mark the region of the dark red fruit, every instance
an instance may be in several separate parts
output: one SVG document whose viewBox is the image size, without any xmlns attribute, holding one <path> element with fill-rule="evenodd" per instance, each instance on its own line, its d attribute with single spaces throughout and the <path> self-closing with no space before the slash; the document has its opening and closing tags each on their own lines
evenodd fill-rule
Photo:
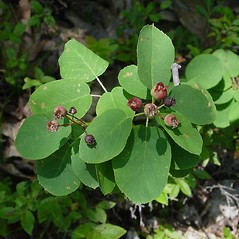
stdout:
<svg viewBox="0 0 239 239">
<path fill-rule="evenodd" d="M 56 119 L 60 119 L 64 117 L 67 113 L 67 112 L 64 106 L 57 106 L 56 108 L 55 106 L 54 113 L 54 118 Z"/>
<path fill-rule="evenodd" d="M 142 102 L 139 98 L 135 97 L 133 98 L 132 98 L 128 101 L 127 105 L 134 111 L 137 111 L 140 107 L 141 109 L 142 103 Z"/>
<path fill-rule="evenodd" d="M 56 132 L 58 130 L 59 126 L 57 121 L 55 120 L 51 121 L 50 120 L 47 124 L 47 127 L 48 131 L 52 132 Z"/>
<path fill-rule="evenodd" d="M 154 118 L 155 116 L 158 112 L 158 108 L 155 104 L 151 103 L 149 103 L 145 105 L 144 110 L 145 115 L 149 118 Z"/>
<path fill-rule="evenodd" d="M 94 145 L 96 143 L 95 139 L 93 135 L 87 134 L 84 139 L 85 141 L 88 145 Z"/>
<path fill-rule="evenodd" d="M 176 104 L 176 100 L 173 98 L 169 96 L 165 97 L 167 98 L 164 98 L 164 105 L 168 107 L 170 107 Z"/>
<path fill-rule="evenodd" d="M 157 100 L 159 100 L 164 99 L 167 95 L 167 86 L 163 86 L 165 85 L 161 82 L 158 83 L 153 87 L 151 91 L 151 95 Z"/>
<path fill-rule="evenodd" d="M 69 111 L 69 114 L 73 115 L 77 113 L 77 110 L 73 107 L 71 107 Z"/>
</svg>

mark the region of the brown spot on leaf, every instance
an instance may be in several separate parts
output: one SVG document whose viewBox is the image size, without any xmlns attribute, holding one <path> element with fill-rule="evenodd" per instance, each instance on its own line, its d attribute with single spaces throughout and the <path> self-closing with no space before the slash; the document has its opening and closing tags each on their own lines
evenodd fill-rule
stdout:
<svg viewBox="0 0 239 239">
<path fill-rule="evenodd" d="M 70 190 L 71 189 L 68 185 L 66 188 L 66 189 Z"/>
<path fill-rule="evenodd" d="M 33 99 L 32 101 L 32 104 L 35 105 L 36 105 L 36 103 Z"/>
<path fill-rule="evenodd" d="M 45 86 L 44 85 L 43 90 L 47 90 L 48 88 L 49 87 Z"/>
</svg>

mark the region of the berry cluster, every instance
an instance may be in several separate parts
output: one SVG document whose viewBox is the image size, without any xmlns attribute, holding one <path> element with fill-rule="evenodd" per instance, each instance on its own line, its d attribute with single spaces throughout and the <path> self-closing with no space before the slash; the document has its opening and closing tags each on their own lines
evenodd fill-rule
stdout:
<svg viewBox="0 0 239 239">
<path fill-rule="evenodd" d="M 56 106 L 54 110 L 54 120 L 47 122 L 47 127 L 48 131 L 52 132 L 56 132 L 59 128 L 61 126 L 69 126 L 73 124 L 75 124 L 79 125 L 85 129 L 86 128 L 87 124 L 81 119 L 80 119 L 74 115 L 78 112 L 77 111 L 75 108 L 76 107 L 72 107 L 67 111 L 64 106 Z M 96 144 L 96 141 L 93 135 L 87 133 L 86 130 L 84 130 L 85 134 L 85 138 L 84 139 L 87 144 L 92 146 Z M 64 118 L 64 117 L 68 119 L 69 121 L 69 123 L 63 124 L 59 124 L 57 120 Z"/>
<path fill-rule="evenodd" d="M 144 107 L 143 111 L 146 116 L 151 119 L 155 117 L 155 116 L 159 114 L 159 109 L 163 107 L 171 107 L 175 105 L 177 100 L 169 96 L 167 90 L 168 86 L 165 86 L 162 82 L 158 82 L 151 90 L 151 94 L 153 98 L 152 103 L 148 103 L 144 105 L 140 99 L 136 97 L 131 98 L 128 102 L 128 106 L 134 111 L 140 111 L 140 109 Z M 172 114 L 168 114 L 164 119 L 165 124 L 170 127 L 175 128 L 179 125 L 179 122 L 176 117 Z"/>
</svg>

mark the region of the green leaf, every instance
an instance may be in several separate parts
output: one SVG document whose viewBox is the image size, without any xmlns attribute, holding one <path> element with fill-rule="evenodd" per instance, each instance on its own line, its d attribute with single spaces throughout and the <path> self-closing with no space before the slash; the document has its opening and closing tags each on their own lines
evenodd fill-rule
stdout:
<svg viewBox="0 0 239 239">
<path fill-rule="evenodd" d="M 124 89 L 124 90 L 133 95 L 142 99 L 150 99 L 152 98 L 149 91 L 146 86 L 142 84 L 142 83 L 139 79 L 137 70 L 137 66 L 133 65 L 131 65 L 122 69 L 119 74 L 118 79 L 120 84 Z"/>
<path fill-rule="evenodd" d="M 97 223 L 105 223 L 107 218 L 107 216 L 105 210 L 101 209 L 103 208 L 96 207 L 96 209 L 94 210 L 88 209 L 87 212 L 87 217 L 88 217 L 90 221 Z"/>
<path fill-rule="evenodd" d="M 233 91 L 233 96 L 236 101 L 239 101 L 239 88 Z"/>
<path fill-rule="evenodd" d="M 83 239 L 88 238 L 86 239 L 90 238 L 88 236 L 92 230 L 96 227 L 97 224 L 89 222 L 90 223 L 81 224 L 75 229 L 72 231 L 72 239 L 81 239 L 81 238 Z"/>
<path fill-rule="evenodd" d="M 190 121 L 186 119 L 183 115 L 178 112 L 172 112 L 172 114 L 176 116 L 180 123 L 178 127 L 176 128 L 168 127 L 164 122 L 164 120 L 159 117 L 156 119 L 160 126 L 162 126 L 164 129 L 174 141 L 177 144 L 187 151 L 193 154 L 200 155 L 200 154 L 202 150 L 203 141 L 199 132 L 191 125 Z M 161 114 L 164 118 L 167 114 Z"/>
<path fill-rule="evenodd" d="M 230 77 L 225 75 L 224 75 L 221 81 L 214 87 L 209 90 L 213 90 L 218 91 L 220 92 L 228 90 L 232 85 L 232 81 Z"/>
<path fill-rule="evenodd" d="M 127 104 L 128 102 L 123 93 L 123 88 L 121 87 L 116 87 L 110 92 L 108 92 L 104 93 L 97 103 L 96 114 L 99 115 L 108 110 L 113 109 L 119 109 L 125 112 L 125 114 L 129 117 L 133 117 L 135 113 L 134 111 L 130 109 Z"/>
<path fill-rule="evenodd" d="M 238 68 L 239 62 L 239 56 L 231 51 L 230 50 L 218 49 L 212 54 L 218 57 L 221 61 L 224 67 L 224 74 L 222 75 L 226 75 L 230 77 L 235 77 L 239 75 L 239 66 Z"/>
<path fill-rule="evenodd" d="M 111 209 L 117 204 L 115 202 L 109 201 L 100 201 L 97 205 L 97 207 L 99 207 L 105 210 Z"/>
<path fill-rule="evenodd" d="M 216 56 L 209 54 L 201 54 L 192 59 L 190 63 L 188 65 L 185 72 L 186 80 L 191 82 L 194 83 L 198 83 L 206 89 L 212 88 L 213 87 L 217 85 L 222 78 L 223 74 L 223 66 L 220 60 Z"/>
<path fill-rule="evenodd" d="M 195 83 L 191 85 L 187 83 L 183 83 L 183 84 L 177 86 L 173 88 L 170 94 L 170 96 L 176 99 L 176 103 L 172 108 L 172 109 L 177 111 L 184 115 L 188 120 L 195 124 L 203 125 L 212 123 L 215 119 L 216 113 L 216 109 L 211 97 L 209 93 L 199 85 Z"/>
<path fill-rule="evenodd" d="M 118 226 L 117 226 L 107 223 L 103 224 L 101 224 L 94 227 L 92 231 L 89 233 L 87 238 L 90 239 L 117 239 L 122 237 L 126 232 L 127 231 Z"/>
<path fill-rule="evenodd" d="M 85 140 L 81 140 L 80 147 L 80 156 L 82 160 L 88 163 L 101 163 L 110 160 L 114 157 L 118 155 L 124 148 L 131 130 L 132 124 L 132 119 L 128 118 L 125 113 L 121 110 L 117 109 L 112 109 L 104 112 L 95 118 L 92 122 L 87 129 L 87 133 L 93 135 L 96 141 L 96 146 L 92 147 L 86 144 Z"/>
<path fill-rule="evenodd" d="M 112 161 L 108 161 L 100 164 L 96 164 L 97 172 L 98 179 L 100 187 L 101 190 L 104 195 L 111 193 L 115 187 L 116 183 L 115 185 L 114 173 L 112 167 Z"/>
<path fill-rule="evenodd" d="M 171 199 L 175 199 L 178 195 L 180 191 L 180 189 L 178 185 L 174 183 L 167 183 L 166 187 L 164 188 L 164 192 L 168 194 L 170 198 Z"/>
<path fill-rule="evenodd" d="M 0 236 L 3 236 L 3 238 L 7 238 L 8 232 L 8 225 L 7 221 L 0 219 Z"/>
<path fill-rule="evenodd" d="M 71 132 L 71 127 L 61 127 L 55 132 L 49 132 L 46 127 L 49 120 L 51 120 L 48 116 L 40 114 L 35 115 L 31 116 L 25 120 L 18 133 L 15 142 L 15 144 L 20 154 L 25 158 L 35 160 L 44 158 L 48 156 L 64 145 L 66 143 L 67 139 Z"/>
<path fill-rule="evenodd" d="M 82 183 L 89 187 L 96 189 L 99 185 L 97 178 L 95 165 L 93 164 L 88 164 L 86 163 L 80 158 L 79 153 L 79 147 L 80 139 L 78 139 L 74 144 L 72 150 L 74 152 L 71 157 L 72 163 L 72 168 L 75 174 L 79 179 Z"/>
<path fill-rule="evenodd" d="M 225 104 L 219 105 L 217 105 L 217 107 L 216 118 L 214 122 L 213 123 L 216 127 L 221 128 L 225 128 L 229 126 L 230 126 L 229 115 L 229 113 L 230 109 L 234 102 L 232 101 L 229 102 Z"/>
<path fill-rule="evenodd" d="M 194 170 L 193 173 L 196 177 L 203 180 L 212 179 L 212 176 L 209 174 L 204 170 L 198 169 L 199 170 Z"/>
<path fill-rule="evenodd" d="M 60 71 L 61 77 L 65 79 L 73 79 L 82 80 L 86 82 L 89 82 L 93 80 L 97 77 L 104 73 L 109 63 L 98 56 L 89 49 L 75 39 L 73 39 L 68 41 L 65 45 L 64 51 L 63 52 L 59 59 Z"/>
<path fill-rule="evenodd" d="M 186 179 L 180 178 L 174 178 L 175 181 L 179 186 L 182 192 L 187 196 L 191 196 L 192 194 L 192 192 L 188 184 L 185 180 Z"/>
<path fill-rule="evenodd" d="M 25 232 L 26 232 L 30 235 L 32 235 L 33 227 L 34 229 L 35 218 L 31 211 L 27 210 L 25 211 L 21 214 L 21 220 L 20 218 L 21 225 Z"/>
<path fill-rule="evenodd" d="M 189 152 L 185 150 L 175 143 L 170 141 L 170 143 L 172 150 L 172 165 L 174 162 L 174 168 L 178 170 L 178 169 L 182 170 L 186 169 L 190 169 L 198 164 L 200 160 L 199 156 L 195 154 Z M 193 142 L 192 143 L 193 145 Z M 202 149 L 202 146 L 201 147 Z"/>
<path fill-rule="evenodd" d="M 157 197 L 156 201 L 160 203 L 161 204 L 168 205 L 168 196 L 164 191 L 159 195 L 161 196 Z"/>
<path fill-rule="evenodd" d="M 25 82 L 22 88 L 24 90 L 30 88 L 34 86 L 35 87 L 37 87 L 43 84 L 38 80 L 33 79 L 26 77 L 25 79 L 24 77 L 24 82 Z"/>
<path fill-rule="evenodd" d="M 232 90 L 234 89 L 230 88 L 225 91 L 220 91 L 222 92 L 211 90 L 210 93 L 211 95 L 215 104 L 217 105 L 222 104 L 224 104 L 230 101 L 231 99 L 232 101 L 234 91 Z"/>
<path fill-rule="evenodd" d="M 184 169 L 182 170 L 174 167 L 178 165 L 175 165 L 174 161 L 173 160 L 170 168 L 170 173 L 173 177 L 180 178 L 187 176 L 192 170 L 192 168 L 188 169 Z"/>
<path fill-rule="evenodd" d="M 68 111 L 72 106 L 76 108 L 77 112 L 75 116 L 79 118 L 83 117 L 90 107 L 91 106 L 92 98 L 89 93 L 90 93 L 90 89 L 88 85 L 84 82 L 77 80 L 59 80 L 55 81 L 52 81 L 41 86 L 32 94 L 29 101 L 30 105 L 30 108 L 33 113 L 43 113 L 53 111 L 56 106 L 64 106 Z"/>
<path fill-rule="evenodd" d="M 234 102 L 231 106 L 229 112 L 229 119 L 231 123 L 235 123 L 239 121 L 239 116 L 238 111 L 239 113 L 239 102 Z"/>
<path fill-rule="evenodd" d="M 50 156 L 43 160 L 37 161 L 37 171 L 38 179 L 40 183 L 47 191 L 56 196 L 60 196 L 67 195 L 74 191 L 79 187 L 80 183 L 72 168 L 71 159 L 73 153 L 74 155 L 74 150 L 72 150 L 72 144 L 68 143 L 61 148 Z"/>
<path fill-rule="evenodd" d="M 167 85 L 171 77 L 171 66 L 174 61 L 174 48 L 172 44 L 171 40 L 168 36 L 158 29 L 152 25 L 147 25 L 143 27 L 140 33 L 137 46 L 138 74 L 139 78 L 144 85 L 150 90 L 151 90 L 154 85 L 159 82 L 162 82 Z"/>
<path fill-rule="evenodd" d="M 36 14 L 42 14 L 44 10 L 43 6 L 38 2 L 39 1 L 34 0 L 31 2 L 31 6 L 33 10 Z"/>
<path fill-rule="evenodd" d="M 16 222 L 19 221 L 21 213 L 19 209 L 20 208 L 9 207 L 11 206 L 6 206 L 4 207 L 0 207 L 0 219 L 2 219 L 6 220 L 10 223 Z"/>
<path fill-rule="evenodd" d="M 113 167 L 115 175 L 115 181 L 120 190 L 131 200 L 135 203 L 146 203 L 158 197 L 161 193 L 167 182 L 171 158 L 171 151 L 170 146 L 163 133 L 160 129 L 153 127 L 136 126 L 133 130 L 122 153 L 113 159 Z"/>
<path fill-rule="evenodd" d="M 14 28 L 13 33 L 19 37 L 23 34 L 26 28 L 26 25 L 22 23 L 21 24 L 20 22 L 16 24 Z"/>
</svg>

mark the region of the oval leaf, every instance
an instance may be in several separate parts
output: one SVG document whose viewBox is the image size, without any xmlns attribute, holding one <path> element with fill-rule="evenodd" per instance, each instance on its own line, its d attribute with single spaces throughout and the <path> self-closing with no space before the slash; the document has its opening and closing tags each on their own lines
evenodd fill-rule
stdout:
<svg viewBox="0 0 239 239">
<path fill-rule="evenodd" d="M 168 127 L 161 118 L 162 117 L 157 117 L 157 120 L 159 124 L 160 124 L 173 140 L 174 142 L 187 151 L 193 154 L 200 155 L 200 154 L 202 150 L 203 141 L 200 134 L 191 124 L 183 115 L 178 112 L 173 112 L 173 113 L 179 121 L 180 123 L 178 127 L 173 129 L 172 127 Z M 166 115 L 162 114 L 161 115 L 165 117 Z"/>
<path fill-rule="evenodd" d="M 67 139 L 71 132 L 71 127 L 59 127 L 58 131 L 54 132 L 49 132 L 46 127 L 49 120 L 52 120 L 48 116 L 40 114 L 36 114 L 27 118 L 21 127 L 16 137 L 15 144 L 20 154 L 25 158 L 35 160 L 44 158 L 48 156 L 57 150 L 61 147 L 66 143 Z"/>
<path fill-rule="evenodd" d="M 107 223 L 103 223 L 105 224 L 101 224 L 94 227 L 88 235 L 87 239 L 88 238 L 93 239 L 118 239 L 122 237 L 126 232 L 124 229 L 118 226 Z"/>
<path fill-rule="evenodd" d="M 152 97 L 150 94 L 149 90 L 147 88 L 140 80 L 138 76 L 137 66 L 133 65 L 131 65 L 122 69 L 119 74 L 118 79 L 120 84 L 124 89 L 126 91 L 130 94 L 131 94 L 138 97 L 142 99 L 151 99 Z"/>
<path fill-rule="evenodd" d="M 230 50 L 218 49 L 212 54 L 218 57 L 221 61 L 224 67 L 224 75 L 226 75 L 230 77 L 235 77 L 239 75 L 239 56 L 234 53 L 231 51 Z"/>
<path fill-rule="evenodd" d="M 239 102 L 234 102 L 230 108 L 229 115 L 229 119 L 231 123 L 235 123 L 239 121 Z"/>
<path fill-rule="evenodd" d="M 129 117 L 133 117 L 135 113 L 134 111 L 130 109 L 131 108 L 127 106 L 128 101 L 124 96 L 122 87 L 115 87 L 111 92 L 107 92 L 102 95 L 97 104 L 96 112 L 98 116 L 99 115 L 108 110 L 113 109 L 119 109 L 125 112 L 125 114 Z"/>
<path fill-rule="evenodd" d="M 230 101 L 231 100 L 232 100 L 234 92 L 232 88 L 230 88 L 224 91 L 218 92 L 220 91 L 211 90 L 210 93 L 212 97 L 214 102 L 216 105 L 220 104 L 224 104 Z"/>
<path fill-rule="evenodd" d="M 229 126 L 230 126 L 229 115 L 230 109 L 234 102 L 235 101 L 231 101 L 225 104 L 219 105 L 217 105 L 217 107 L 216 118 L 214 122 L 213 123 L 216 127 L 221 128 L 225 128 Z"/>
<path fill-rule="evenodd" d="M 112 162 L 110 161 L 108 161 L 100 164 L 96 164 L 97 172 L 97 174 L 99 182 L 100 188 L 103 194 L 105 195 L 111 193 L 115 187 L 114 173 L 112 167 Z"/>
<path fill-rule="evenodd" d="M 203 125 L 212 123 L 215 120 L 216 110 L 215 106 L 209 93 L 204 89 L 197 84 L 195 83 L 192 85 L 184 83 L 180 85 L 173 88 L 170 94 L 171 96 L 172 97 L 176 99 L 176 104 L 171 108 L 179 112 L 185 116 L 188 120 L 195 124 Z"/>
<path fill-rule="evenodd" d="M 147 203 L 158 197 L 161 193 L 167 182 L 171 158 L 171 148 L 162 131 L 155 127 L 136 126 L 133 130 L 122 153 L 113 159 L 113 167 L 115 175 L 115 181 L 120 190 L 131 200 L 135 203 Z"/>
<path fill-rule="evenodd" d="M 159 82 L 162 82 L 167 85 L 171 77 L 171 66 L 174 61 L 174 48 L 170 38 L 165 34 L 161 31 L 152 25 L 145 25 L 141 31 L 139 36 L 137 48 L 137 56 L 138 74 L 139 78 L 144 85 L 150 90 L 151 90 L 154 85 Z"/>
<path fill-rule="evenodd" d="M 99 185 L 97 178 L 95 165 L 93 164 L 88 164 L 83 161 L 79 156 L 79 147 L 80 139 L 78 139 L 74 144 L 72 150 L 73 152 L 71 158 L 72 164 L 72 168 L 75 174 L 82 183 L 89 187 L 96 189 Z"/>
<path fill-rule="evenodd" d="M 206 89 L 212 88 L 218 84 L 222 78 L 223 74 L 223 66 L 220 60 L 216 56 L 209 54 L 201 54 L 192 59 L 190 63 L 188 65 L 185 72 L 186 80 L 194 83 L 198 83 L 204 87 Z"/>
<path fill-rule="evenodd" d="M 109 64 L 109 63 L 97 55 L 78 41 L 74 39 L 68 41 L 65 45 L 64 51 L 63 52 L 59 59 L 60 73 L 62 78 L 67 79 L 73 79 L 82 80 L 86 82 L 89 82 L 93 80 L 98 76 L 104 73 Z"/>
<path fill-rule="evenodd" d="M 60 149 L 45 159 L 37 161 L 37 172 L 39 183 L 50 193 L 56 196 L 61 196 L 70 194 L 78 188 L 80 184 L 79 180 L 73 171 L 71 161 L 72 151 L 72 146 L 69 142 Z"/>
<path fill-rule="evenodd" d="M 43 113 L 53 111 L 56 106 L 64 106 L 68 111 L 72 106 L 76 108 L 77 112 L 75 116 L 80 118 L 83 117 L 90 107 L 91 106 L 92 98 L 90 94 L 90 89 L 88 85 L 84 82 L 80 82 L 79 80 L 56 80 L 58 81 L 53 81 L 45 84 L 39 87 L 31 96 L 29 101 L 30 105 L 30 108 L 33 113 Z"/>
<path fill-rule="evenodd" d="M 21 217 L 20 219 L 21 225 L 25 232 L 26 232 L 30 235 L 32 235 L 33 227 L 34 229 L 35 218 L 33 214 L 30 210 L 27 210 L 21 213 Z"/>
<path fill-rule="evenodd" d="M 121 110 L 117 109 L 111 109 L 113 110 L 108 110 L 97 116 L 87 128 L 87 133 L 92 135 L 95 137 L 96 143 L 95 147 L 91 147 L 83 140 L 81 140 L 80 147 L 80 156 L 83 161 L 90 163 L 101 163 L 109 160 L 118 155 L 122 151 L 125 146 L 132 127 L 132 119 L 128 118 L 125 113 Z"/>
<path fill-rule="evenodd" d="M 177 170 L 191 169 L 192 168 L 198 164 L 200 160 L 200 157 L 185 150 L 175 143 L 170 141 L 170 143 L 172 150 L 172 164 L 174 163 L 174 164 L 173 168 Z M 172 167 L 172 165 L 170 166 Z M 193 142 L 192 143 L 193 145 Z"/>
</svg>

